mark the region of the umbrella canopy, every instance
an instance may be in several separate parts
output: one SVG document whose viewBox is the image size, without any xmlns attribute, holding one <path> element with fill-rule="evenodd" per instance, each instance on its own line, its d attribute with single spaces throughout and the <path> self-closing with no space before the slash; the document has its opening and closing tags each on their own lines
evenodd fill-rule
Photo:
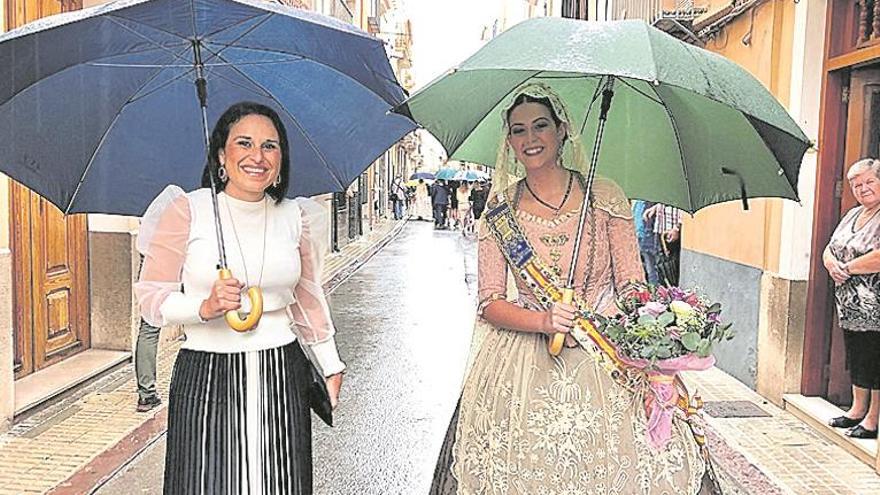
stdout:
<svg viewBox="0 0 880 495">
<path fill-rule="evenodd" d="M 490 176 L 484 172 L 473 170 L 464 170 L 462 171 L 458 171 L 452 179 L 458 181 L 463 181 L 472 182 L 482 180 L 487 180 Z"/>
<path fill-rule="evenodd" d="M 386 112 L 405 97 L 392 72 L 381 41 L 349 25 L 314 13 L 257 0 L 125 0 L 40 20 L 0 36 L 0 65 L 8 75 L 0 80 L 0 170 L 48 199 L 66 213 L 91 212 L 140 215 L 165 185 L 176 184 L 188 190 L 199 187 L 206 154 L 200 104 L 194 89 L 196 53 L 200 53 L 207 85 L 207 119 L 212 124 L 229 105 L 244 100 L 266 104 L 278 111 L 286 127 L 291 147 L 290 197 L 344 190 L 374 159 L 415 126 L 409 119 Z"/>
<path fill-rule="evenodd" d="M 435 174 L 436 180 L 453 180 L 455 176 L 459 171 L 459 170 L 451 168 L 442 168 Z"/>
<path fill-rule="evenodd" d="M 407 181 L 405 184 L 408 187 L 418 187 L 421 183 L 428 184 L 432 184 L 434 183 L 434 179 L 412 179 Z"/>
<path fill-rule="evenodd" d="M 711 204 L 746 197 L 780 197 L 797 199 L 796 182 L 802 157 L 809 145 L 808 138 L 764 86 L 741 67 L 718 55 L 680 41 L 638 20 L 599 23 L 556 18 L 539 18 L 523 22 L 498 36 L 467 60 L 411 97 L 398 111 L 413 117 L 440 140 L 451 159 L 494 165 L 502 138 L 502 112 L 519 86 L 529 81 L 541 81 L 555 90 L 564 101 L 590 156 L 599 124 L 600 98 L 608 80 L 613 80 L 614 93 L 598 158 L 597 173 L 615 180 L 630 197 L 662 202 L 692 212 Z"/>
<path fill-rule="evenodd" d="M 413 173 L 410 177 L 410 180 L 416 180 L 420 179 L 429 180 L 433 180 L 435 179 L 435 175 L 431 173 L 427 172 L 415 172 L 417 173 Z"/>
</svg>

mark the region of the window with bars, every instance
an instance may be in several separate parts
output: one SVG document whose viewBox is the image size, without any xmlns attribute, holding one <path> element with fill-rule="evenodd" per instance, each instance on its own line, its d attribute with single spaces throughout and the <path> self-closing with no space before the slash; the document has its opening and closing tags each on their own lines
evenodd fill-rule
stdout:
<svg viewBox="0 0 880 495">
<path fill-rule="evenodd" d="M 880 0 L 857 0 L 856 4 L 858 24 L 856 45 L 862 45 L 880 40 Z"/>
<path fill-rule="evenodd" d="M 562 4 L 562 16 L 566 18 L 588 20 L 588 4 L 587 0 L 564 0 Z"/>
</svg>

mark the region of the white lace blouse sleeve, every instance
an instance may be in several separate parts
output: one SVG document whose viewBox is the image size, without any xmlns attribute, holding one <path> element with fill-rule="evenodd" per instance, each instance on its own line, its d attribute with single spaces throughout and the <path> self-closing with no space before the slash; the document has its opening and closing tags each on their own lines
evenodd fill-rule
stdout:
<svg viewBox="0 0 880 495">
<path fill-rule="evenodd" d="M 345 365 L 339 357 L 334 337 L 335 331 L 326 297 L 322 285 L 323 264 L 329 245 L 329 212 L 321 205 L 313 200 L 305 198 L 296 198 L 296 202 L 300 209 L 302 224 L 302 229 L 300 239 L 301 277 L 294 291 L 295 301 L 291 307 L 294 330 L 302 343 L 310 346 L 325 376 L 329 376 L 344 371 Z"/>
<path fill-rule="evenodd" d="M 192 218 L 189 200 L 182 189 L 176 186 L 169 186 L 155 199 L 143 216 L 139 233 L 137 247 L 144 258 L 139 280 L 134 287 L 144 320 L 157 327 L 179 324 L 191 324 L 200 322 L 199 309 L 202 302 L 201 298 L 186 295 L 182 290 L 181 275 L 185 259 Z"/>
</svg>

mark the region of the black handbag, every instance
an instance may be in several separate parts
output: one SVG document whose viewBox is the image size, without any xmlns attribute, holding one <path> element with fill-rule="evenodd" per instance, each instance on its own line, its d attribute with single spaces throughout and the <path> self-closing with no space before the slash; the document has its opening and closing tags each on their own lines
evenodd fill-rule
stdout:
<svg viewBox="0 0 880 495">
<path fill-rule="evenodd" d="M 333 408 L 326 385 L 325 377 L 320 369 L 314 362 L 314 358 L 309 350 L 301 345 L 301 347 L 308 363 L 309 372 L 306 378 L 306 384 L 308 405 L 311 409 L 323 422 L 329 426 L 333 427 Z"/>
</svg>

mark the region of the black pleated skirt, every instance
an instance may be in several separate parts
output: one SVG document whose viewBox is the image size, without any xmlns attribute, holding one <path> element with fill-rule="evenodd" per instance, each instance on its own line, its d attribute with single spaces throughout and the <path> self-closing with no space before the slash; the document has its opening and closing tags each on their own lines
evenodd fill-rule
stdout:
<svg viewBox="0 0 880 495">
<path fill-rule="evenodd" d="M 228 354 L 181 350 L 175 363 L 170 388 L 164 494 L 227 494 L 272 495 L 277 494 L 312 495 L 311 418 L 306 396 L 309 365 L 298 343 L 294 342 L 284 347 L 259 351 Z"/>
</svg>

